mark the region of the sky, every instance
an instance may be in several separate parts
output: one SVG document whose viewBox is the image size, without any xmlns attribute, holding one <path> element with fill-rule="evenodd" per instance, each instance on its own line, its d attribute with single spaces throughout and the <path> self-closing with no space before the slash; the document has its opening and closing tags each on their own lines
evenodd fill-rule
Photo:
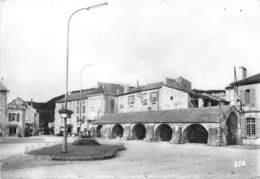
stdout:
<svg viewBox="0 0 260 179">
<path fill-rule="evenodd" d="M 243 66 L 247 68 L 249 76 L 260 72 L 260 0 L 254 0 L 124 0 L 108 0 L 108 5 L 87 11 L 82 11 L 74 15 L 70 23 L 69 66 L 69 91 L 80 89 L 80 72 L 83 66 L 98 61 L 102 62 L 85 68 L 82 74 L 82 88 L 96 87 L 98 81 L 136 85 L 137 79 L 140 85 L 161 81 L 166 77 L 175 78 L 181 76 L 192 82 L 192 88 L 208 90 L 209 89 L 223 89 L 233 81 L 233 67 Z M 9 101 L 15 97 L 20 97 L 26 100 L 32 99 L 39 102 L 44 102 L 54 97 L 65 93 L 66 45 L 67 22 L 71 13 L 77 9 L 104 2 L 99 0 L 0 0 L 0 76 L 9 90 Z"/>
</svg>

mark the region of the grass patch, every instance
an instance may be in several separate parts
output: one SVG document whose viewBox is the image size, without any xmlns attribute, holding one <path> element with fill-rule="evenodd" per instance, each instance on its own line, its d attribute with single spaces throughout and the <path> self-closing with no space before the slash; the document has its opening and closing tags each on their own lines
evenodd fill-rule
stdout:
<svg viewBox="0 0 260 179">
<path fill-rule="evenodd" d="M 97 160 L 110 158 L 114 157 L 117 151 L 123 150 L 126 148 L 122 145 L 114 145 L 102 144 L 97 146 L 81 145 L 74 145 L 70 143 L 68 145 L 68 152 L 66 153 L 62 153 L 62 144 L 54 145 L 55 146 L 46 147 L 41 149 L 28 152 L 27 154 L 34 156 L 44 157 L 44 156 L 48 157 L 52 160 Z"/>
</svg>

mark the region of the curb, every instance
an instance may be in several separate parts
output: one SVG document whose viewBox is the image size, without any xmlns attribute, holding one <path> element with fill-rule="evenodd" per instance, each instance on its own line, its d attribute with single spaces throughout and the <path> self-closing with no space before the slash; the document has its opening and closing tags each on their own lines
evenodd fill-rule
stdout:
<svg viewBox="0 0 260 179">
<path fill-rule="evenodd" d="M 124 147 L 122 148 L 121 148 L 107 152 L 105 154 L 98 156 L 100 155 L 92 156 L 54 156 L 42 155 L 38 155 L 24 154 L 24 156 L 25 156 L 32 159 L 33 160 L 44 160 L 61 161 L 86 161 L 101 160 L 110 159 L 115 157 L 117 152 L 120 151 L 127 149 Z"/>
</svg>

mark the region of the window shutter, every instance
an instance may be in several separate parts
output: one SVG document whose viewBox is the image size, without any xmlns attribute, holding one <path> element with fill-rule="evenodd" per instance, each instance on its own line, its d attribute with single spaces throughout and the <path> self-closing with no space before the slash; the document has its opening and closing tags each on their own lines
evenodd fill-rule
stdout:
<svg viewBox="0 0 260 179">
<path fill-rule="evenodd" d="M 245 103 L 245 90 L 240 90 L 239 93 L 240 91 L 240 96 L 241 104 L 244 105 Z"/>
<path fill-rule="evenodd" d="M 252 88 L 250 90 L 250 104 L 253 108 L 255 105 L 255 90 L 256 89 Z"/>
</svg>

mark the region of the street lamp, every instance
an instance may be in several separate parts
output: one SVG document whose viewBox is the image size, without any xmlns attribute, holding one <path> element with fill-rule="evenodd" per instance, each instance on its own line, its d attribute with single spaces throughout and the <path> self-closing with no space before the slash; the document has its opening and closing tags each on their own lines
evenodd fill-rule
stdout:
<svg viewBox="0 0 260 179">
<path fill-rule="evenodd" d="M 69 17 L 67 25 L 67 45 L 66 66 L 66 84 L 65 101 L 65 114 L 67 111 L 67 104 L 68 88 L 68 73 L 69 57 L 69 39 L 70 23 L 71 19 L 73 16 L 75 14 L 81 11 L 86 10 L 90 10 L 90 9 L 99 7 L 104 6 L 108 4 L 107 2 L 103 3 L 102 3 L 86 7 L 87 8 L 81 8 L 73 12 Z M 62 149 L 62 152 L 66 153 L 67 151 L 67 133 L 66 129 L 67 121 L 67 117 L 65 117 L 64 120 L 64 141 Z"/>
<path fill-rule="evenodd" d="M 98 61 L 90 64 L 86 64 L 88 65 L 83 66 L 80 72 L 80 115 L 79 120 L 80 118 L 79 125 L 80 123 L 79 130 L 79 135 L 81 138 L 81 125 L 83 121 L 82 118 L 82 75 L 85 68 L 86 70 L 86 67 L 92 66 L 96 64 L 101 62 L 102 61 Z"/>
</svg>

